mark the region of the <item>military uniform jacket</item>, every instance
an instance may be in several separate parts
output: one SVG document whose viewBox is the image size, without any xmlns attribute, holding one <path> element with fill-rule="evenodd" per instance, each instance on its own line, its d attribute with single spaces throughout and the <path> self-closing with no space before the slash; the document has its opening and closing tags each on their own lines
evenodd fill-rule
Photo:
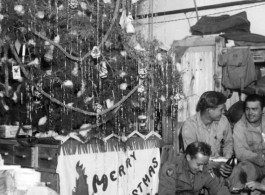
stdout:
<svg viewBox="0 0 265 195">
<path fill-rule="evenodd" d="M 221 183 L 219 179 L 211 172 L 211 170 L 206 167 L 203 171 L 198 173 L 194 175 L 194 183 L 191 182 L 190 175 L 191 174 L 189 170 L 188 163 L 184 154 L 177 156 L 173 161 L 167 161 L 162 167 L 160 171 L 159 185 L 158 194 L 161 195 L 197 195 L 203 187 L 206 187 L 211 195 L 230 195 L 228 188 Z"/>
</svg>

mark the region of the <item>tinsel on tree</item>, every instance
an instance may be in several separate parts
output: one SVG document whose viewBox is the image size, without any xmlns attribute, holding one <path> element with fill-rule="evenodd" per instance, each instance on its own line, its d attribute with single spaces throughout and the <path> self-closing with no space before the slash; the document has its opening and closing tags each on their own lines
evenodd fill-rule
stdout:
<svg viewBox="0 0 265 195">
<path fill-rule="evenodd" d="M 168 52 L 160 48 L 161 44 L 157 41 L 145 41 L 140 34 L 135 34 L 134 23 L 132 15 L 135 11 L 130 1 L 112 0 L 23 0 L 1 0 L 0 11 L 1 28 L 0 41 L 1 51 L 0 90 L 0 113 L 1 123 L 9 125 L 24 124 L 30 124 L 35 129 L 42 132 L 50 130 L 54 130 L 60 134 L 67 134 L 81 128 L 89 128 L 95 134 L 108 135 L 112 133 L 130 132 L 138 128 L 139 116 L 146 116 L 148 122 L 153 121 L 153 128 L 158 128 L 162 115 L 174 115 L 177 109 L 177 103 L 180 99 L 181 87 L 181 75 L 176 69 Z M 145 125 L 143 129 L 148 129 L 149 125 Z"/>
</svg>

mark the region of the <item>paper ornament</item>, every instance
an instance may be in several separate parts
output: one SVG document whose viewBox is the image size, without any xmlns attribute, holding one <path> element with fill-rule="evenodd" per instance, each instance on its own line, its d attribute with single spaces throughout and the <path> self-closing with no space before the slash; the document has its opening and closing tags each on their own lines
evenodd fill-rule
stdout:
<svg viewBox="0 0 265 195">
<path fill-rule="evenodd" d="M 12 73 L 13 79 L 17 80 L 15 79 L 21 79 L 21 73 L 20 66 L 12 66 Z"/>
</svg>

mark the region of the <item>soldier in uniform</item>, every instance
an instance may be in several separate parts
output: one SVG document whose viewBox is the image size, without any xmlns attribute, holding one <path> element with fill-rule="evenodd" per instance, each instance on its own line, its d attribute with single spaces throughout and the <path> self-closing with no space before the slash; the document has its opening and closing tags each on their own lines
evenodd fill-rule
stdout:
<svg viewBox="0 0 265 195">
<path fill-rule="evenodd" d="M 186 149 L 186 154 L 181 154 L 174 159 L 175 160 L 168 161 L 163 165 L 160 171 L 160 177 L 158 193 L 160 195 L 196 195 L 200 192 L 203 187 L 207 188 L 211 195 L 230 195 L 228 188 L 216 177 L 211 169 L 209 169 L 208 164 L 209 158 L 211 154 L 211 147 L 207 144 L 203 142 L 192 142 Z"/>
</svg>

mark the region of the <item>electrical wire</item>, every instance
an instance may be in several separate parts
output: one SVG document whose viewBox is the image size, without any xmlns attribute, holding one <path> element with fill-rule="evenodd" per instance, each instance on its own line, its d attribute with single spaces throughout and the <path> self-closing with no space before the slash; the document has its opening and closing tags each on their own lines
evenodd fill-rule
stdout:
<svg viewBox="0 0 265 195">
<path fill-rule="evenodd" d="M 205 16 L 215 15 L 219 14 L 226 13 L 234 11 L 243 10 L 250 8 L 257 7 L 265 5 L 265 3 L 257 5 L 255 5 L 242 8 L 235 9 L 226 11 L 213 13 L 214 14 L 202 15 Z M 183 20 L 187 20 L 192 19 L 197 17 L 195 16 L 196 17 L 191 17 L 187 18 L 187 17 L 185 18 L 170 20 L 158 22 L 149 23 L 151 22 L 146 23 L 142 23 L 142 25 L 152 24 L 165 23 L 179 21 Z"/>
</svg>

